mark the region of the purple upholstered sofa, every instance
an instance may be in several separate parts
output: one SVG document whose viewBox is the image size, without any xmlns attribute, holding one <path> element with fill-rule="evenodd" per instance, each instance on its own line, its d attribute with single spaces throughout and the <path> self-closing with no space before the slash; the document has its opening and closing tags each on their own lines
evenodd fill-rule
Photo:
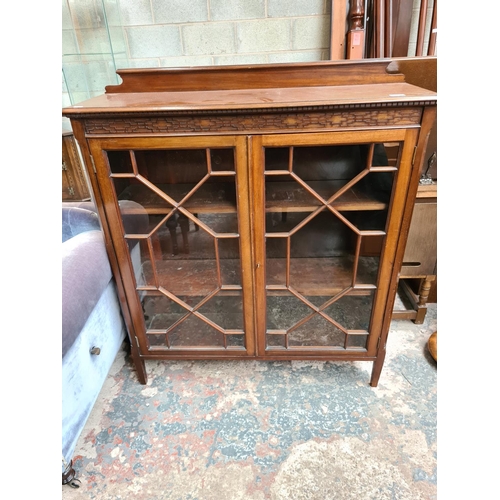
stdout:
<svg viewBox="0 0 500 500">
<path fill-rule="evenodd" d="M 92 202 L 70 203 L 62 203 L 62 440 L 63 472 L 72 459 L 77 442 L 115 358 L 120 349 L 125 347 L 124 341 L 126 332 L 120 309 L 115 283 L 110 266 L 98 217 Z"/>
</svg>

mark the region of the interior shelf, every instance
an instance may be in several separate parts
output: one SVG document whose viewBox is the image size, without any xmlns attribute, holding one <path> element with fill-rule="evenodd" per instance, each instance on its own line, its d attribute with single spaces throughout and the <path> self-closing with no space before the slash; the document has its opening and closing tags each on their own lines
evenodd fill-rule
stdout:
<svg viewBox="0 0 500 500">
<path fill-rule="evenodd" d="M 290 285 L 301 294 L 308 296 L 333 296 L 352 285 L 353 257 L 331 257 L 329 258 L 292 258 L 290 264 Z M 155 262 L 159 284 L 178 297 L 187 296 L 206 296 L 215 290 L 217 281 L 217 269 L 214 260 L 188 260 L 175 259 Z M 378 270 L 378 257 L 360 257 L 358 266 L 356 284 L 360 287 L 351 294 L 365 295 L 371 289 L 375 288 Z M 267 293 L 276 295 L 289 294 L 285 288 L 286 258 L 266 260 Z M 223 283 L 233 283 L 219 293 L 223 295 L 241 294 L 241 286 L 234 284 L 239 282 L 240 264 L 239 259 L 221 259 L 221 274 Z M 151 284 L 151 290 L 147 285 L 139 288 L 154 294 L 151 262 L 147 261 L 141 267 L 147 283 Z"/>
<path fill-rule="evenodd" d="M 296 182 L 275 182 L 266 182 L 266 212 L 311 212 L 323 204 Z M 235 183 L 226 183 L 218 182 L 204 184 L 198 188 L 182 206 L 193 213 L 236 213 Z M 387 209 L 389 197 L 385 192 L 370 190 L 365 185 L 358 183 L 344 193 L 331 205 L 340 211 L 379 210 Z M 139 184 L 129 186 L 120 193 L 119 200 L 131 200 L 141 205 L 148 214 L 168 214 L 173 208 L 171 204 L 164 200 L 157 194 L 145 185 Z M 308 185 L 325 200 L 329 199 L 332 195 L 347 183 L 343 180 L 337 181 L 309 181 Z M 167 184 L 156 186 L 178 204 L 194 188 L 195 184 Z M 127 207 L 121 212 L 129 214 L 142 212 L 141 208 Z"/>
<path fill-rule="evenodd" d="M 288 211 L 307 212 L 314 210 L 323 204 L 297 182 L 266 182 L 266 212 Z M 385 210 L 388 206 L 388 202 L 382 194 L 369 189 L 366 185 L 358 183 L 344 193 L 331 204 L 338 210 L 346 211 L 354 210 Z M 308 181 L 307 185 L 326 201 L 348 182 L 344 180 L 327 180 L 323 181 Z"/>
<path fill-rule="evenodd" d="M 236 213 L 236 201 L 235 184 L 234 183 L 215 183 L 205 184 L 198 188 L 193 194 L 182 206 L 193 213 Z M 168 202 L 164 200 L 149 188 L 141 184 L 137 184 L 126 188 L 119 196 L 119 200 L 131 200 L 141 205 L 148 214 L 169 214 L 173 207 Z M 180 202 L 195 186 L 195 184 L 164 184 L 156 186 L 176 202 Z M 142 210 L 139 208 L 128 207 L 122 211 L 122 214 L 140 213 Z"/>
<path fill-rule="evenodd" d="M 210 259 L 194 259 L 190 260 L 186 259 L 174 259 L 170 260 L 155 261 L 155 266 L 159 284 L 178 297 L 187 296 L 205 296 L 214 291 L 218 282 L 216 262 Z M 221 259 L 221 275 L 223 283 L 238 283 L 240 280 L 240 259 Z M 154 280 L 152 266 L 150 261 L 145 261 L 142 266 L 142 270 L 146 284 L 153 284 Z M 239 285 L 227 286 L 228 289 L 221 293 L 230 295 L 242 293 Z"/>
<path fill-rule="evenodd" d="M 290 258 L 290 285 L 301 294 L 312 296 L 333 296 L 352 285 L 353 267 L 353 259 L 349 257 L 331 257 L 327 258 Z M 286 259 L 266 259 L 267 294 L 274 294 L 288 293 L 284 288 L 286 273 Z M 362 257 L 358 265 L 356 284 L 365 286 L 369 288 L 376 283 L 378 268 L 378 257 Z M 359 289 L 355 293 L 365 294 L 366 290 Z"/>
</svg>

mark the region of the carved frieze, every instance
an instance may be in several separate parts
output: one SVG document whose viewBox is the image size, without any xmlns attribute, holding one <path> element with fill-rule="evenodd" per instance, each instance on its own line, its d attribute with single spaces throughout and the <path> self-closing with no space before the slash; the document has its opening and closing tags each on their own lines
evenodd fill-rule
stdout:
<svg viewBox="0 0 500 500">
<path fill-rule="evenodd" d="M 404 127 L 420 124 L 423 103 L 413 106 L 409 103 L 384 103 L 373 109 L 359 105 L 347 105 L 343 107 L 316 107 L 280 110 L 239 110 L 176 112 L 157 112 L 144 115 L 137 114 L 88 116 L 85 120 L 85 128 L 87 136 L 106 135 L 182 134 L 253 133 L 267 133 L 288 131 L 315 131 L 340 129 Z"/>
</svg>

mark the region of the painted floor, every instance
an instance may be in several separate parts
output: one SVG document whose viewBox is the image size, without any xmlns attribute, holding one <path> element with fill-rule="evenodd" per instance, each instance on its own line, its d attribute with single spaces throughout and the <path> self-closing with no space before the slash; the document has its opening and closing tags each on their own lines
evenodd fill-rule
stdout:
<svg viewBox="0 0 500 500">
<path fill-rule="evenodd" d="M 437 328 L 437 306 L 430 303 L 424 324 L 416 325 L 410 321 L 392 321 L 387 348 L 387 355 L 378 388 L 369 387 L 372 362 L 147 361 L 148 385 L 138 383 L 132 363 L 124 352 L 119 353 L 77 446 L 74 463 L 81 486 L 78 490 L 62 485 L 62 499 L 137 500 L 329 500 L 404 500 L 437 499 L 437 366 L 426 350 L 427 339 Z"/>
</svg>

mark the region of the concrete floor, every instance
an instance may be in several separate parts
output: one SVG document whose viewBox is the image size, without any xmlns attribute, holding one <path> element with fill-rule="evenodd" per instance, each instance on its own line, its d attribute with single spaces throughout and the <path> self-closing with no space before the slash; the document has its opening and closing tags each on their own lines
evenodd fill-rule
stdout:
<svg viewBox="0 0 500 500">
<path fill-rule="evenodd" d="M 81 485 L 79 489 L 62 486 L 62 499 L 137 500 L 329 500 L 404 500 L 437 499 L 437 366 L 426 350 L 427 339 L 437 328 L 437 306 L 430 303 L 424 324 L 416 325 L 410 321 L 392 321 L 385 363 L 378 388 L 368 386 L 372 363 L 350 362 L 265 362 L 147 361 L 146 366 L 149 378 L 147 386 L 139 385 L 131 362 L 124 353 L 119 353 L 77 446 L 74 463 Z"/>
</svg>

